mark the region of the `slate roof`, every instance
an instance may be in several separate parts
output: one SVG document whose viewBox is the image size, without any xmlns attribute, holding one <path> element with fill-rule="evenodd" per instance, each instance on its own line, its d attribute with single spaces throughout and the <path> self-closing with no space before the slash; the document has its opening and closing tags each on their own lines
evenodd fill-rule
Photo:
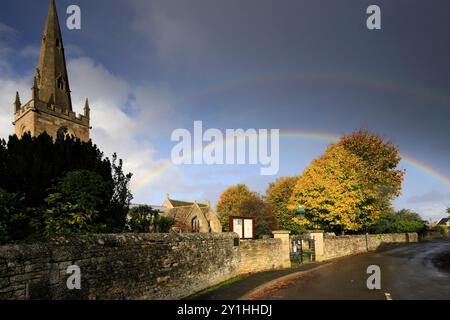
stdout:
<svg viewBox="0 0 450 320">
<path fill-rule="evenodd" d="M 442 218 L 438 224 L 439 225 L 447 225 L 447 224 L 450 220 L 450 218 L 443 218 L 443 220 Z"/>
</svg>

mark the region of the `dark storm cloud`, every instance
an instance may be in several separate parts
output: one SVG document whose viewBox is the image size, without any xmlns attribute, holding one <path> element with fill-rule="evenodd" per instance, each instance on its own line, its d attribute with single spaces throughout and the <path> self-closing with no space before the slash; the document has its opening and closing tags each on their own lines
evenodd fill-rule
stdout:
<svg viewBox="0 0 450 320">
<path fill-rule="evenodd" d="M 366 8 L 374 2 L 363 0 L 99 0 L 94 1 L 78 0 L 83 16 L 82 30 L 78 32 L 63 31 L 68 57 L 87 56 L 133 88 L 149 94 L 137 99 L 135 89 L 130 100 L 151 115 L 142 118 L 151 123 L 169 122 L 167 131 L 157 129 L 162 139 L 153 142 L 162 154 L 170 153 L 170 132 L 177 127 L 192 128 L 192 120 L 203 120 L 208 128 L 278 128 L 347 133 L 364 126 L 397 143 L 401 152 L 431 167 L 443 175 L 450 176 L 449 160 L 450 156 L 448 120 L 450 116 L 450 18 L 450 0 L 376 0 L 382 11 L 382 31 L 369 31 L 366 27 Z M 19 51 L 29 45 L 28 52 L 39 45 L 39 37 L 49 1 L 5 0 L 4 10 L 0 12 L 0 23 L 20 31 L 12 42 Z M 448 192 L 440 182 L 423 184 L 423 175 L 414 172 L 408 186 L 413 194 L 426 194 L 432 187 L 444 194 Z M 34 69 L 36 61 L 15 54 L 8 62 L 22 73 Z M 289 149 L 283 148 L 282 154 L 292 166 L 285 174 L 297 173 L 303 171 Z M 306 164 L 319 153 L 301 149 L 299 155 Z M 57 0 L 60 16 L 64 17 L 63 9 L 74 2 L 70 0 Z M 169 103 L 154 103 L 162 93 Z M 35 12 L 35 19 L 30 19 L 29 12 Z M 264 184 L 256 179 L 252 186 Z M 130 116 L 135 111 L 126 110 Z"/>
<path fill-rule="evenodd" d="M 434 202 L 444 202 L 446 201 L 450 202 L 450 193 L 442 193 L 437 191 L 433 191 L 419 196 L 416 196 L 412 197 L 407 201 L 413 204 L 420 204 Z"/>
<path fill-rule="evenodd" d="M 191 111 L 203 114 L 212 108 L 219 97 L 225 103 L 230 114 L 254 115 L 258 111 L 257 123 L 269 122 L 274 126 L 294 127 L 293 115 L 319 129 L 337 132 L 348 131 L 364 125 L 393 138 L 410 152 L 416 152 L 417 146 L 423 147 L 423 152 L 448 156 L 447 142 L 450 136 L 446 123 L 450 115 L 450 99 L 448 95 L 450 83 L 450 46 L 447 40 L 450 30 L 448 15 L 450 5 L 449 1 L 436 1 L 431 5 L 429 1 L 377 1 L 382 10 L 382 31 L 370 31 L 365 28 L 367 1 L 252 1 L 131 1 L 137 17 L 132 25 L 143 45 L 156 51 L 158 60 L 164 68 L 162 77 L 178 77 L 175 86 L 182 90 L 200 90 L 225 83 L 234 83 L 246 78 L 255 79 L 244 87 L 231 85 L 221 96 L 212 96 L 195 105 Z"/>
</svg>

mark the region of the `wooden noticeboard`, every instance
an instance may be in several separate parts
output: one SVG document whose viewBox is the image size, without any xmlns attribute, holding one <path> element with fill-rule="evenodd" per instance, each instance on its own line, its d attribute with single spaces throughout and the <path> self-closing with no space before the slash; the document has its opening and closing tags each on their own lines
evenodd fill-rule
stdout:
<svg viewBox="0 0 450 320">
<path fill-rule="evenodd" d="M 254 218 L 246 217 L 240 217 L 234 216 L 229 218 L 229 228 L 230 232 L 234 232 L 238 234 L 240 239 L 245 240 L 250 240 L 255 239 L 255 220 Z"/>
</svg>

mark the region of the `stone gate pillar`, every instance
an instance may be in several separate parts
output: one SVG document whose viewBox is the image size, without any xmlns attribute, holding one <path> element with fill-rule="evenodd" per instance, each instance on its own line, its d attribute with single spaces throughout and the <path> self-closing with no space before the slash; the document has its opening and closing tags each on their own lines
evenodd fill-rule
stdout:
<svg viewBox="0 0 450 320">
<path fill-rule="evenodd" d="M 312 230 L 307 232 L 311 239 L 314 239 L 315 253 L 315 258 L 317 262 L 323 261 L 324 257 L 324 232 L 321 230 Z"/>
<path fill-rule="evenodd" d="M 282 248 L 284 260 L 284 267 L 289 268 L 291 267 L 290 252 L 290 231 L 284 230 L 277 230 L 279 231 L 274 231 L 272 232 L 274 236 L 275 239 L 281 239 L 282 243 Z"/>
</svg>

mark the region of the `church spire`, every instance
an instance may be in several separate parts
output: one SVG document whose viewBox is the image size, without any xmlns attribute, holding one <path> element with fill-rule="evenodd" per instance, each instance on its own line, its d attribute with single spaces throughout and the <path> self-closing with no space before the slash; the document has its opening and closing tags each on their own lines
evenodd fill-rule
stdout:
<svg viewBox="0 0 450 320">
<path fill-rule="evenodd" d="M 16 92 L 16 96 L 14 104 L 14 111 L 16 114 L 19 110 L 20 112 L 21 107 L 21 103 L 20 99 L 19 92 Z"/>
<path fill-rule="evenodd" d="M 50 0 L 50 5 L 42 38 L 39 63 L 37 71 L 36 80 L 39 93 L 39 100 L 46 103 L 52 103 L 58 106 L 65 111 L 72 111 L 72 105 L 68 77 L 61 31 L 56 8 L 55 0 Z"/>
<path fill-rule="evenodd" d="M 86 98 L 84 110 L 84 115 L 86 118 L 90 118 L 90 109 L 89 102 L 88 98 Z"/>
<path fill-rule="evenodd" d="M 39 100 L 39 94 L 38 79 L 38 75 L 35 75 L 33 82 L 32 93 L 32 99 L 35 100 Z"/>
</svg>

